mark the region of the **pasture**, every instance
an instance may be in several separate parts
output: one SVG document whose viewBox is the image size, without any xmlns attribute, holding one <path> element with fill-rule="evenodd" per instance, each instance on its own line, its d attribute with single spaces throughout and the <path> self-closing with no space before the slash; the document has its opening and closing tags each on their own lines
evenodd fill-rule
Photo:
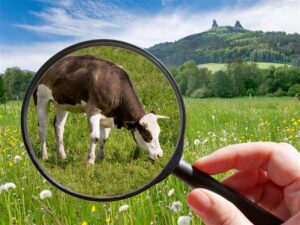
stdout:
<svg viewBox="0 0 300 225">
<path fill-rule="evenodd" d="M 80 225 L 103 224 L 121 225 L 136 224 L 147 225 L 151 224 L 168 225 L 175 225 L 179 216 L 191 215 L 191 225 L 202 224 L 185 204 L 185 196 L 191 189 L 172 176 L 148 190 L 138 195 L 126 200 L 108 203 L 100 203 L 84 201 L 67 195 L 59 191 L 43 179 L 32 164 L 24 148 L 20 133 L 20 112 L 21 102 L 10 102 L 0 107 L 0 185 L 11 181 L 16 185 L 15 189 L 0 192 L 0 225 L 14 224 L 27 225 L 38 224 Z M 283 141 L 292 143 L 296 148 L 300 150 L 300 102 L 293 98 L 264 98 L 209 99 L 185 99 L 187 115 L 187 128 L 185 138 L 184 158 L 191 162 L 202 156 L 206 155 L 225 145 L 250 141 L 274 141 L 279 142 Z M 52 191 L 52 197 L 40 199 L 40 192 L 46 189 Z M 168 194 L 171 189 L 175 189 L 173 193 Z M 82 188 L 89 188 L 88 186 L 83 184 Z M 221 179 L 223 174 L 216 177 Z"/>
<path fill-rule="evenodd" d="M 225 71 L 226 69 L 227 64 L 223 63 L 207 63 L 205 64 L 200 64 L 199 63 L 198 68 L 206 68 L 212 72 L 213 73 L 219 70 L 221 70 Z M 263 69 L 267 69 L 271 66 L 274 66 L 275 68 L 283 66 L 287 64 L 277 63 L 260 62 L 256 62 L 258 68 Z M 288 64 L 287 66 L 289 66 Z"/>
</svg>

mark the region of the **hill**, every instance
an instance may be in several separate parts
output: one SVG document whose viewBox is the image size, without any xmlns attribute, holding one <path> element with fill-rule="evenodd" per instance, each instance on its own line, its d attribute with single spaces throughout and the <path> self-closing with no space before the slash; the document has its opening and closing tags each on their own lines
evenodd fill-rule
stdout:
<svg viewBox="0 0 300 225">
<path fill-rule="evenodd" d="M 212 72 L 213 73 L 219 70 L 225 71 L 226 69 L 227 64 L 223 63 L 208 63 L 204 64 L 200 64 L 199 63 L 198 68 L 206 68 Z M 269 63 L 259 62 L 257 63 L 256 63 L 258 68 L 261 69 L 267 69 L 271 67 L 269 66 L 274 66 L 276 68 L 286 65 L 287 64 L 277 63 Z"/>
<path fill-rule="evenodd" d="M 180 65 L 187 61 L 192 60 L 198 64 L 211 63 L 224 63 L 238 59 L 245 61 L 282 63 L 300 66 L 300 36 L 298 33 L 292 34 L 287 34 L 284 32 L 273 32 L 253 31 L 243 28 L 239 21 L 233 26 L 218 26 L 215 20 L 212 27 L 210 30 L 188 36 L 174 42 L 169 42 L 157 44 L 147 49 L 149 51 L 161 60 L 164 64 L 176 66 Z"/>
</svg>

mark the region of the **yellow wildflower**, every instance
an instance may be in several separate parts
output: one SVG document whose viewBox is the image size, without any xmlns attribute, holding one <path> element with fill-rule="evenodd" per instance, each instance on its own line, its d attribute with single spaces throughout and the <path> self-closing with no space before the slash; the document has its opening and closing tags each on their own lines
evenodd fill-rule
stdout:
<svg viewBox="0 0 300 225">
<path fill-rule="evenodd" d="M 108 224 L 110 223 L 110 218 L 108 218 L 110 217 L 106 218 L 105 222 Z"/>
<path fill-rule="evenodd" d="M 87 225 L 89 224 L 85 221 L 83 221 L 81 225 Z"/>
<path fill-rule="evenodd" d="M 91 209 L 92 212 L 94 213 L 96 210 L 96 206 L 94 204 Z"/>
</svg>

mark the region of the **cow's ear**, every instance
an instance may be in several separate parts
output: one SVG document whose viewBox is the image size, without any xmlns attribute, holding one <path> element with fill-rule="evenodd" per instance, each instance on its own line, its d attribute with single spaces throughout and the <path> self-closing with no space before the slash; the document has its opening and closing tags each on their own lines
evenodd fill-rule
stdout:
<svg viewBox="0 0 300 225">
<path fill-rule="evenodd" d="M 114 120 L 111 118 L 101 118 L 100 123 L 100 125 L 106 128 L 111 128 L 115 127 Z"/>
<path fill-rule="evenodd" d="M 136 129 L 137 125 L 137 122 L 135 121 L 125 121 L 123 124 L 125 128 L 129 129 L 127 130 L 132 130 Z"/>
<path fill-rule="evenodd" d="M 151 142 L 152 138 L 152 134 L 151 133 L 146 127 L 139 124 L 138 123 L 137 128 L 140 134 L 144 140 L 144 141 L 149 142 Z"/>
</svg>

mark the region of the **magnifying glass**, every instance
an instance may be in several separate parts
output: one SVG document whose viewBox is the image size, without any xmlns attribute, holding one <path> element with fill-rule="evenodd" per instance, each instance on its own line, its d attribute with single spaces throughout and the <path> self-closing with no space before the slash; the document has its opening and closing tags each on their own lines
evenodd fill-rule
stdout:
<svg viewBox="0 0 300 225">
<path fill-rule="evenodd" d="M 171 74 L 163 64 L 148 52 L 133 45 L 124 42 L 112 40 L 92 40 L 73 45 L 61 51 L 48 60 L 34 76 L 27 90 L 22 107 L 21 122 L 22 134 L 25 146 L 32 161 L 37 169 L 51 184 L 68 194 L 82 199 L 96 201 L 109 201 L 125 199 L 135 195 L 158 183 L 171 174 L 182 180 L 193 188 L 205 188 L 221 195 L 233 203 L 255 224 L 282 224 L 281 220 L 206 174 L 194 168 L 182 158 L 185 127 L 185 110 L 182 97 Z"/>
</svg>

